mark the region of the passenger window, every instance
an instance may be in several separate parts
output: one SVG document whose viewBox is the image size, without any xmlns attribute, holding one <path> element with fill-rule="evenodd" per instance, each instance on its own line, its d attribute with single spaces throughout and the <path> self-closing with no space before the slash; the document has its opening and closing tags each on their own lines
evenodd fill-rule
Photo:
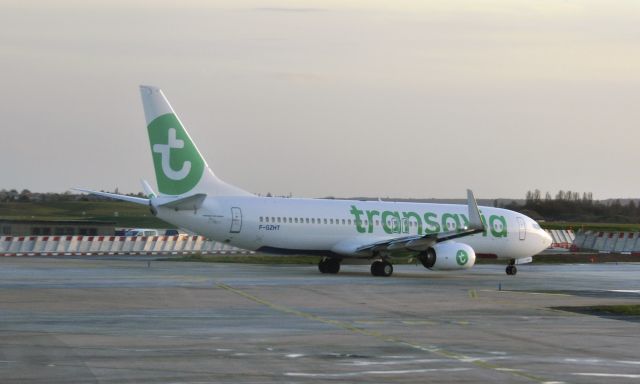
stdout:
<svg viewBox="0 0 640 384">
<path fill-rule="evenodd" d="M 269 217 L 266 217 L 265 220 L 268 224 L 269 221 Z"/>
<path fill-rule="evenodd" d="M 326 217 L 324 220 L 324 224 L 327 224 L 327 220 Z"/>
<path fill-rule="evenodd" d="M 332 224 L 333 224 L 333 219 L 329 219 L 329 223 Z"/>
<path fill-rule="evenodd" d="M 279 223 L 281 222 L 281 218 L 279 216 L 277 219 L 278 224 Z"/>
<path fill-rule="evenodd" d="M 345 219 L 342 219 L 342 224 L 345 225 Z"/>
<path fill-rule="evenodd" d="M 309 218 L 306 218 L 305 221 L 308 225 L 310 221 L 309 222 Z"/>
<path fill-rule="evenodd" d="M 263 217 L 260 217 L 259 220 L 261 222 L 263 222 Z"/>
<path fill-rule="evenodd" d="M 315 218 L 312 218 L 311 221 L 312 224 L 315 224 Z"/>
<path fill-rule="evenodd" d="M 275 223 L 276 221 L 275 217 L 271 217 L 272 222 Z"/>
<path fill-rule="evenodd" d="M 294 222 L 297 223 L 298 223 L 298 218 L 295 218 Z"/>
<path fill-rule="evenodd" d="M 351 219 L 348 219 L 347 224 L 348 222 L 348 226 L 349 225 L 353 224 L 351 223 Z"/>
<path fill-rule="evenodd" d="M 292 223 L 292 219 L 290 216 L 288 219 L 289 224 L 290 223 Z"/>
</svg>

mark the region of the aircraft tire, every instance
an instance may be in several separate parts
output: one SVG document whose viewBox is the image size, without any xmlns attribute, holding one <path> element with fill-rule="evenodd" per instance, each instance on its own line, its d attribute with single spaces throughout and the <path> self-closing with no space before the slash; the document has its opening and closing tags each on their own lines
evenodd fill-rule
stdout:
<svg viewBox="0 0 640 384">
<path fill-rule="evenodd" d="M 374 276 L 379 276 L 380 263 L 381 263 L 378 259 L 371 264 L 371 274 Z"/>
<path fill-rule="evenodd" d="M 318 264 L 318 268 L 320 272 L 324 274 L 327 273 L 328 273 L 327 260 L 328 259 L 322 258 Z"/>
<path fill-rule="evenodd" d="M 393 268 L 392 264 L 386 261 L 382 260 L 375 260 L 371 265 L 371 274 L 374 276 L 379 276 L 386 277 L 390 276 L 393 272 Z"/>
<path fill-rule="evenodd" d="M 390 263 L 386 261 L 382 261 L 381 270 L 381 276 L 388 277 L 392 275 L 393 273 L 393 265 Z"/>
<path fill-rule="evenodd" d="M 508 265 L 506 268 L 506 274 L 509 275 L 516 275 L 517 273 L 517 267 L 514 265 Z"/>
<path fill-rule="evenodd" d="M 337 274 L 339 272 L 340 268 L 340 260 L 335 258 L 331 258 L 327 260 L 327 273 L 333 274 Z"/>
</svg>

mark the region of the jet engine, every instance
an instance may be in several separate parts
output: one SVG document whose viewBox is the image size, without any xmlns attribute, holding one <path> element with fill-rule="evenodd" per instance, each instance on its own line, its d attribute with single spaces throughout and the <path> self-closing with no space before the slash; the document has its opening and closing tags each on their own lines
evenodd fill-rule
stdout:
<svg viewBox="0 0 640 384">
<path fill-rule="evenodd" d="M 450 241 L 439 243 L 419 254 L 418 258 L 425 268 L 432 270 L 447 270 L 468 269 L 474 265 L 476 258 L 475 251 L 467 244 Z"/>
</svg>

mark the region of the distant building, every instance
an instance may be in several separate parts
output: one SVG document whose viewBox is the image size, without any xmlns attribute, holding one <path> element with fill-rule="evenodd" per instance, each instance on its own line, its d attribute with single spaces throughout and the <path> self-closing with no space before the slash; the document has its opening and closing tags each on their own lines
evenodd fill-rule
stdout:
<svg viewBox="0 0 640 384">
<path fill-rule="evenodd" d="M 0 236 L 43 236 L 86 235 L 92 236 L 96 235 L 107 236 L 112 236 L 115 232 L 115 222 L 80 220 L 28 220 L 6 219 L 0 219 Z"/>
</svg>

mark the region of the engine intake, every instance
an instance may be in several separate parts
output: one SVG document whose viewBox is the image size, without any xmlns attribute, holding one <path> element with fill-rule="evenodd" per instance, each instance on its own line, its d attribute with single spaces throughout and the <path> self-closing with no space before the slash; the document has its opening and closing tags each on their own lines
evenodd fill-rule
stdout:
<svg viewBox="0 0 640 384">
<path fill-rule="evenodd" d="M 418 259 L 425 268 L 432 270 L 452 270 L 467 269 L 471 267 L 475 264 L 476 257 L 475 252 L 469 245 L 462 243 L 458 243 L 451 241 L 447 241 L 435 245 L 427 250 L 419 254 Z"/>
</svg>

